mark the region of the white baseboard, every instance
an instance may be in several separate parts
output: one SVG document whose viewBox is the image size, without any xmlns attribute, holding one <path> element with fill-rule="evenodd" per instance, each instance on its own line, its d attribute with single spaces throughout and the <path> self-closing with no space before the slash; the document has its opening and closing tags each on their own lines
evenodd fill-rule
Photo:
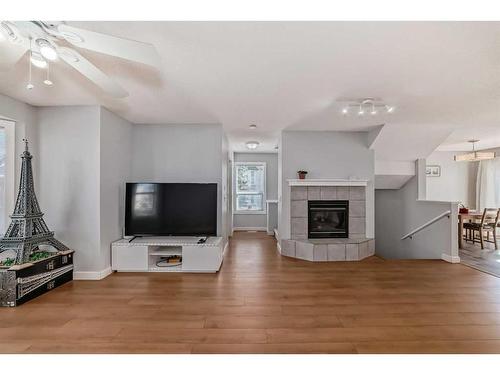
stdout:
<svg viewBox="0 0 500 375">
<path fill-rule="evenodd" d="M 223 259 L 226 254 L 227 248 L 228 250 L 229 240 L 227 241 L 226 242 L 223 249 L 223 257 L 222 255 Z"/>
<path fill-rule="evenodd" d="M 74 280 L 99 280 L 103 279 L 112 273 L 111 267 L 109 267 L 105 269 L 100 271 L 86 271 L 74 272 L 73 276 Z"/>
<path fill-rule="evenodd" d="M 441 257 L 441 259 L 447 262 L 452 263 L 460 263 L 460 257 L 458 256 L 453 256 L 446 254 L 443 253 Z"/>
<path fill-rule="evenodd" d="M 234 227 L 233 230 L 236 231 L 262 231 L 267 232 L 267 228 L 265 227 Z"/>
<path fill-rule="evenodd" d="M 279 242 L 280 238 L 279 239 L 279 234 L 277 229 L 274 229 L 274 235 L 277 241 Z"/>
</svg>

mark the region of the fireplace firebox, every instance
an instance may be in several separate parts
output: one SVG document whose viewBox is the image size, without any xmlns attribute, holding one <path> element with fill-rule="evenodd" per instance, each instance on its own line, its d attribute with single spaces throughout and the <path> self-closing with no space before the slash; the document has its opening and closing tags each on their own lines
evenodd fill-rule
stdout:
<svg viewBox="0 0 500 375">
<path fill-rule="evenodd" d="M 345 200 L 310 200 L 308 203 L 308 238 L 348 238 L 349 236 L 348 230 L 349 208 L 349 201 Z"/>
</svg>

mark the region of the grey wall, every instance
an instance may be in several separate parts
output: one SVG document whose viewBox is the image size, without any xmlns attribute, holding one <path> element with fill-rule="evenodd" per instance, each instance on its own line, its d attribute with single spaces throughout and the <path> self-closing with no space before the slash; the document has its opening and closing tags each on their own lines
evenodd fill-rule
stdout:
<svg viewBox="0 0 500 375">
<path fill-rule="evenodd" d="M 76 272 L 102 270 L 102 261 L 100 251 L 100 117 L 100 108 L 96 106 L 68 106 L 66 107 L 43 107 L 38 109 L 39 142 L 38 146 L 39 164 L 39 192 L 38 196 L 42 210 L 45 212 L 45 219 L 50 229 L 54 230 L 57 238 L 75 251 L 75 268 Z"/>
<path fill-rule="evenodd" d="M 446 211 L 452 209 L 453 203 L 424 201 L 417 201 L 418 187 L 418 176 L 414 176 L 400 190 L 375 190 L 375 224 L 376 254 L 387 259 L 440 259 L 443 253 L 447 254 L 451 252 L 452 241 L 457 241 L 453 228 L 456 224 L 456 217 L 445 218 L 433 224 L 416 235 L 412 239 L 400 240 L 403 236 Z"/>
<path fill-rule="evenodd" d="M 443 152 L 435 151 L 426 160 L 427 165 L 441 165 L 441 177 L 426 177 L 426 184 L 427 192 L 426 196 L 427 200 L 446 201 L 454 201 L 463 203 L 466 207 L 475 208 L 476 177 L 477 173 L 477 163 L 465 162 L 455 162 L 454 157 L 458 152 Z"/>
<path fill-rule="evenodd" d="M 287 180 L 297 178 L 297 171 L 302 169 L 309 171 L 307 178 L 336 178 L 341 179 L 356 178 L 369 180 L 367 190 L 366 233 L 367 237 L 373 237 L 374 233 L 374 152 L 367 147 L 367 132 L 300 131 L 283 131 L 281 139 L 280 154 L 281 162 L 281 194 L 279 208 L 279 236 L 284 239 L 290 238 L 290 214 L 289 209 L 290 205 L 289 188 Z"/>
<path fill-rule="evenodd" d="M 158 182 L 191 182 L 218 183 L 218 215 L 217 219 L 218 235 L 222 235 L 222 196 L 223 134 L 222 125 L 132 125 L 132 172 L 131 179 L 135 181 Z"/>
<path fill-rule="evenodd" d="M 278 196 L 278 153 L 238 153 L 234 152 L 234 162 L 266 162 L 266 199 L 275 200 Z M 234 228 L 266 228 L 267 222 L 266 214 L 261 215 L 259 214 L 235 214 L 233 216 L 233 224 Z"/>
<path fill-rule="evenodd" d="M 132 124 L 101 107 L 100 116 L 100 247 L 99 264 L 96 269 L 101 270 L 107 269 L 110 265 L 110 251 L 112 242 L 122 238 L 123 232 L 124 218 L 125 182 L 130 179 L 131 169 Z"/>
</svg>

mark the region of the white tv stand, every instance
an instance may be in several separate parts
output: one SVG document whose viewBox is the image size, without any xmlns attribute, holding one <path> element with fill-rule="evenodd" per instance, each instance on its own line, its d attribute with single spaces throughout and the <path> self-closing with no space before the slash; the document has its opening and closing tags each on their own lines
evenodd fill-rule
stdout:
<svg viewBox="0 0 500 375">
<path fill-rule="evenodd" d="M 224 247 L 222 237 L 209 237 L 205 243 L 199 244 L 197 243 L 199 239 L 205 237 L 139 237 L 131 241 L 126 238 L 112 243 L 112 270 L 122 272 L 195 272 L 216 273 L 220 268 L 222 263 Z M 178 265 L 165 267 L 158 267 L 156 263 L 165 255 L 182 255 L 182 263 Z"/>
</svg>

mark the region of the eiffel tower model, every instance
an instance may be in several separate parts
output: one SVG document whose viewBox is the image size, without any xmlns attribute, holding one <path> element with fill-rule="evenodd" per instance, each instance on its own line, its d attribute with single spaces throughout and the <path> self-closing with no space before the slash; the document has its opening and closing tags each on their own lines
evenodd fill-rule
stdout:
<svg viewBox="0 0 500 375">
<path fill-rule="evenodd" d="M 31 161 L 32 157 L 28 149 L 28 141 L 24 138 L 25 146 L 25 150 L 21 156 L 22 160 L 21 176 L 18 194 L 14 211 L 11 217 L 11 222 L 4 236 L 0 241 L 0 253 L 6 251 L 16 251 L 15 264 L 21 264 L 29 262 L 30 255 L 39 249 L 39 245 L 49 245 L 60 251 L 64 251 L 69 250 L 66 246 L 54 238 L 54 233 L 49 230 L 45 222 L 35 195 L 33 179 L 32 165 Z"/>
</svg>

